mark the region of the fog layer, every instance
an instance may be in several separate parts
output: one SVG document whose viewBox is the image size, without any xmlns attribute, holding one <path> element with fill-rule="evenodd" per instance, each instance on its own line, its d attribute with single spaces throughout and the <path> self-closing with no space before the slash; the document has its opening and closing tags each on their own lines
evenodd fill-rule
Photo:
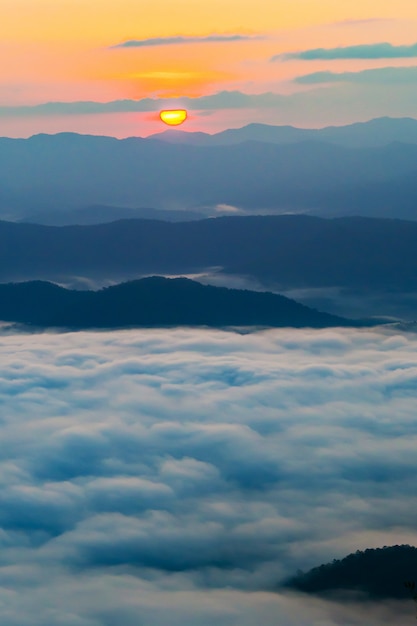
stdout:
<svg viewBox="0 0 417 626">
<path fill-rule="evenodd" d="M 283 625 L 390 624 L 399 611 L 413 611 L 412 606 L 344 606 L 278 592 L 284 577 L 362 548 L 415 542 L 415 492 L 417 429 L 414 394 L 417 384 L 416 335 L 384 330 L 276 330 L 245 334 L 195 329 L 23 334 L 3 328 L 0 353 L 0 484 L 0 622 L 18 626 L 136 626 Z"/>
</svg>

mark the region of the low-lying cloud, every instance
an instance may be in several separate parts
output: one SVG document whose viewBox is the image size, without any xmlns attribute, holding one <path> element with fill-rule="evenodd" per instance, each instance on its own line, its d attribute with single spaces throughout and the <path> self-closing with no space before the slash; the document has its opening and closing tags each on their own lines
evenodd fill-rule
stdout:
<svg viewBox="0 0 417 626">
<path fill-rule="evenodd" d="M 416 336 L 388 330 L 275 330 L 244 334 L 204 329 L 176 329 L 26 334 L 4 327 L 0 357 L 1 436 L 0 441 L 0 590 L 0 620 L 18 626 L 108 626 L 112 625 L 207 626 L 215 621 L 222 626 L 344 624 L 390 624 L 396 612 L 414 608 L 383 604 L 375 607 L 345 606 L 278 592 L 279 581 L 301 568 L 306 569 L 361 548 L 414 542 L 416 453 L 415 391 L 417 383 Z"/>
</svg>

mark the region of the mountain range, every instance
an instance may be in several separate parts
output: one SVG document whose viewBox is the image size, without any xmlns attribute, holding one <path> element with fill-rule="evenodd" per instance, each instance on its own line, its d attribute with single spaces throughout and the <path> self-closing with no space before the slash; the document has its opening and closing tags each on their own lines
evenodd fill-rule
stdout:
<svg viewBox="0 0 417 626">
<path fill-rule="evenodd" d="M 4 284 L 0 284 L 0 320 L 39 327 L 63 327 L 71 329 L 136 327 L 147 326 L 237 326 L 306 327 L 319 328 L 339 326 L 355 327 L 376 325 L 376 322 L 350 320 L 313 310 L 280 295 L 222 288 L 203 285 L 185 278 L 170 279 L 159 277 L 150 277 L 113 286 L 96 291 L 78 291 L 65 289 L 52 283 L 38 281 Z"/>
<path fill-rule="evenodd" d="M 351 124 L 344 126 L 333 126 L 317 129 L 304 129 L 291 126 L 278 126 L 256 123 L 249 124 L 242 128 L 225 130 L 211 135 L 203 132 L 189 132 L 178 129 L 165 131 L 151 136 L 153 138 L 168 142 L 202 146 L 218 146 L 231 145 L 251 141 L 258 141 L 279 144 L 299 143 L 305 141 L 318 141 L 352 148 L 379 147 L 395 142 L 417 144 L 417 120 L 413 118 L 395 118 L 383 117 L 364 122 Z"/>
<path fill-rule="evenodd" d="M 279 293 L 311 307 L 344 317 L 359 317 L 382 316 L 411 321 L 417 319 L 417 223 L 401 220 L 352 217 L 329 219 L 300 215 L 225 217 L 174 223 L 153 220 L 122 220 L 107 224 L 57 227 L 0 221 L 0 281 L 48 280 L 72 288 L 91 289 L 155 274 L 166 276 L 187 276 L 208 284 Z"/>
<path fill-rule="evenodd" d="M 417 219 L 417 120 L 379 119 L 361 125 L 313 130 L 255 125 L 209 137 L 184 133 L 118 140 L 114 138 L 63 133 L 55 135 L 37 135 L 27 139 L 0 138 L 0 215 L 5 219 L 33 221 L 45 219 L 51 224 L 51 213 L 66 212 L 65 223 L 80 223 L 82 210 L 99 205 L 122 210 L 138 210 L 137 216 L 145 216 L 139 210 L 185 211 L 205 217 L 222 214 L 301 213 L 323 216 L 354 215 Z M 94 220 L 103 221 L 98 211 Z"/>
<path fill-rule="evenodd" d="M 200 219 L 204 219 L 204 215 L 196 211 L 155 209 L 144 207 L 132 208 L 103 205 L 94 205 L 73 209 L 65 209 L 57 211 L 52 209 L 39 211 L 30 215 L 30 218 L 25 218 L 21 220 L 22 222 L 56 226 L 75 225 L 87 225 L 107 223 L 124 219 L 143 219 L 175 222 L 180 221 L 190 221 Z"/>
<path fill-rule="evenodd" d="M 0 280 L 54 279 L 77 275 L 99 278 L 127 278 L 132 275 L 159 274 L 188 274 L 201 272 L 214 267 L 226 274 L 248 276 L 256 279 L 266 286 L 273 284 L 281 289 L 298 288 L 338 287 L 374 290 L 417 291 L 417 223 L 390 219 L 348 218 L 328 219 L 298 215 L 230 217 L 175 223 L 147 220 L 123 220 L 102 225 L 56 227 L 0 221 Z"/>
</svg>

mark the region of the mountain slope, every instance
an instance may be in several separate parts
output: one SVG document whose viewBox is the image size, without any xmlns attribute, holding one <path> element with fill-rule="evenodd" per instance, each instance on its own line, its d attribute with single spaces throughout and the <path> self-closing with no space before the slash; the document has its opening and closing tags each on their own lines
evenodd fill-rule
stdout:
<svg viewBox="0 0 417 626">
<path fill-rule="evenodd" d="M 283 288 L 298 288 L 339 287 L 371 290 L 417 291 L 417 222 L 355 218 L 324 219 L 305 216 L 228 217 L 180 223 L 173 223 L 145 220 L 129 220 L 100 225 L 56 227 L 0 222 L 0 281 L 46 279 L 58 282 L 65 277 L 76 276 L 121 280 L 147 274 L 194 274 L 217 266 L 228 274 L 250 276 L 265 285 L 273 284 Z"/>
<path fill-rule="evenodd" d="M 305 573 L 300 573 L 285 582 L 284 587 L 306 593 L 319 594 L 335 594 L 348 591 L 360 593 L 363 599 L 372 599 L 405 598 L 410 597 L 410 592 L 405 588 L 404 581 L 417 580 L 417 548 L 409 545 L 398 545 L 376 549 L 369 549 L 351 554 L 341 560 L 335 560 L 331 563 L 324 564 Z"/>
<path fill-rule="evenodd" d="M 9 321 L 43 327 L 92 328 L 103 328 L 149 326 L 203 325 L 210 326 L 271 326 L 310 327 L 319 328 L 331 326 L 360 326 L 366 324 L 322 313 L 299 304 L 294 301 L 279 295 L 205 286 L 187 279 L 171 279 L 153 277 L 121 284 L 98 291 L 71 291 L 50 283 L 38 281 L 0 285 L 0 320 Z"/>
<path fill-rule="evenodd" d="M 229 205 L 250 213 L 281 213 L 290 211 L 315 213 L 378 215 L 380 204 L 383 215 L 417 219 L 415 205 L 410 206 L 410 196 L 417 198 L 417 145 L 400 143 L 368 148 L 347 148 L 320 141 L 310 141 L 281 145 L 256 141 L 222 146 L 200 146 L 166 143 L 157 140 L 133 138 L 122 140 L 62 133 L 58 135 L 40 135 L 24 140 L 0 139 L 0 214 L 22 220 L 38 212 L 69 210 L 94 205 L 133 207 L 142 206 L 173 210 L 215 210 L 220 205 Z M 404 189 L 402 182 L 408 176 L 411 184 Z M 381 183 L 385 185 L 383 194 L 378 190 Z"/>
<path fill-rule="evenodd" d="M 305 129 L 288 126 L 281 126 L 253 123 L 237 129 L 230 129 L 211 135 L 199 132 L 190 132 L 178 130 L 170 130 L 151 136 L 155 139 L 167 142 L 178 143 L 185 143 L 189 145 L 210 146 L 230 145 L 252 141 L 281 144 L 296 143 L 310 140 L 332 143 L 342 146 L 360 148 L 381 146 L 398 141 L 406 143 L 417 144 L 417 120 L 410 118 L 393 118 L 385 117 L 375 119 L 362 123 L 356 123 L 344 126 L 335 126 L 318 129 Z"/>
</svg>

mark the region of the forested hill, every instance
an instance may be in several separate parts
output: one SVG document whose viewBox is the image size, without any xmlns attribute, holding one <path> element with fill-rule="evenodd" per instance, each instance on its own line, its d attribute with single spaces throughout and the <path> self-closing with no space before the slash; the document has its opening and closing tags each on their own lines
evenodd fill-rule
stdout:
<svg viewBox="0 0 417 626">
<path fill-rule="evenodd" d="M 366 324 L 320 312 L 302 305 L 288 298 L 270 293 L 205 286 L 185 278 L 169 279 L 158 277 L 152 277 L 120 284 L 97 291 L 82 291 L 68 290 L 51 283 L 39 281 L 4 284 L 0 285 L 0 320 L 9 321 L 43 327 L 94 328 L 112 328 L 119 327 L 201 325 L 217 327 L 232 326 L 312 327 L 317 328 L 340 326 L 360 326 Z"/>
<path fill-rule="evenodd" d="M 0 278 L 2 282 L 38 279 L 59 282 L 58 278 L 66 276 L 89 276 L 120 281 L 141 275 L 162 274 L 193 274 L 213 267 L 220 268 L 226 273 L 253 277 L 265 284 L 273 283 L 283 287 L 338 287 L 417 291 L 417 223 L 399 220 L 356 218 L 324 219 L 300 215 L 279 216 L 227 217 L 180 223 L 145 220 L 124 220 L 101 225 L 53 227 L 0 221 Z"/>
<path fill-rule="evenodd" d="M 417 583 L 417 548 L 409 545 L 397 545 L 375 549 L 369 549 L 351 554 L 341 560 L 336 560 L 312 569 L 305 573 L 300 573 L 287 581 L 284 586 L 291 589 L 308 593 L 324 595 L 335 594 L 348 591 L 358 592 L 362 598 L 376 599 L 401 598 L 410 597 L 410 592 L 405 586 L 404 582 L 413 580 Z"/>
</svg>

